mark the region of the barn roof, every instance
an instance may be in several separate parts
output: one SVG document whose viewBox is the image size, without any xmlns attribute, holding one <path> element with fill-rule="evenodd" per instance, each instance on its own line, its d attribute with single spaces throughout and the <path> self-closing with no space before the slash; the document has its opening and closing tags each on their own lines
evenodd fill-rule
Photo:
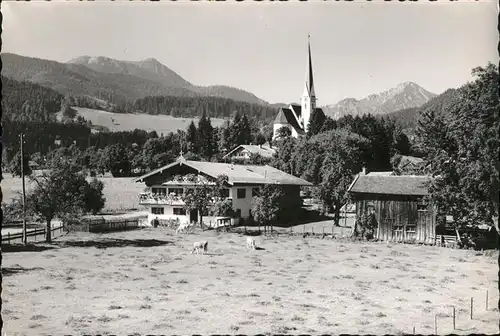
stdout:
<svg viewBox="0 0 500 336">
<path fill-rule="evenodd" d="M 229 184 L 274 184 L 287 185 L 312 186 L 312 184 L 302 179 L 286 173 L 270 166 L 244 165 L 210 162 L 185 160 L 181 156 L 177 161 L 163 167 L 157 169 L 134 180 L 136 182 L 142 182 L 146 179 L 155 175 L 160 174 L 179 165 L 184 165 L 189 167 L 214 178 L 220 175 L 227 175 Z"/>
<path fill-rule="evenodd" d="M 366 175 L 357 175 L 347 192 L 361 194 L 374 194 L 395 195 L 424 196 L 428 194 L 427 184 L 430 180 L 430 176 L 412 176 L 408 175 L 404 176 L 388 176 Z"/>
<path fill-rule="evenodd" d="M 241 149 L 244 149 L 252 153 L 258 154 L 262 156 L 262 157 L 271 158 L 276 151 L 275 149 L 268 146 L 250 145 L 239 145 L 228 153 L 222 158 L 224 158 L 228 157 L 235 152 Z"/>
</svg>

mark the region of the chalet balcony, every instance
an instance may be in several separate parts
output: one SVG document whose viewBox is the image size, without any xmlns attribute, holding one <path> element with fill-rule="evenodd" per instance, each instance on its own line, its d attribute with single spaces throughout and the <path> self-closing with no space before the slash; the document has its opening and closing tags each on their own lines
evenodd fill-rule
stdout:
<svg viewBox="0 0 500 336">
<path fill-rule="evenodd" d="M 184 201 L 183 201 L 181 196 L 173 195 L 158 194 L 154 194 L 149 192 L 139 194 L 139 204 L 142 205 L 184 205 Z"/>
</svg>

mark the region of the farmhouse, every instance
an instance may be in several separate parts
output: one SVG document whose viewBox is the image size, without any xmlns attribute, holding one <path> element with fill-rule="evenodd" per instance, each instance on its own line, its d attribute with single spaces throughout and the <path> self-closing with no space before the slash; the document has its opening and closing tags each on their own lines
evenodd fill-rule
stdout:
<svg viewBox="0 0 500 336">
<path fill-rule="evenodd" d="M 356 217 L 373 214 L 378 227 L 375 233 L 376 238 L 388 241 L 407 241 L 414 240 L 419 242 L 432 243 L 435 235 L 436 223 L 436 208 L 425 202 L 424 197 L 428 194 L 427 185 L 431 178 L 427 176 L 408 176 L 374 175 L 358 174 L 347 190 L 356 205 Z"/>
<path fill-rule="evenodd" d="M 229 159 L 233 158 L 238 159 L 245 160 L 249 159 L 252 154 L 257 154 L 265 158 L 272 158 L 272 157 L 276 151 L 274 148 L 268 146 L 262 145 L 261 146 L 255 145 L 239 145 L 224 156 L 223 159 Z"/>
<path fill-rule="evenodd" d="M 312 64 L 310 42 L 308 42 L 308 60 L 305 85 L 300 105 L 294 104 L 290 104 L 288 108 L 286 107 L 280 108 L 273 124 L 273 139 L 278 138 L 278 130 L 284 127 L 290 129 L 292 137 L 296 138 L 306 133 L 309 122 L 313 112 L 324 114 L 322 109 L 316 107 L 316 99 L 314 85 Z"/>
<path fill-rule="evenodd" d="M 210 184 L 212 180 L 223 174 L 228 177 L 228 183 L 224 190 L 225 196 L 231 200 L 237 218 L 247 219 L 251 218 L 251 207 L 252 197 L 258 195 L 259 188 L 267 184 L 276 184 L 281 186 L 291 205 L 301 201 L 300 196 L 300 186 L 309 186 L 313 184 L 269 166 L 241 165 L 222 163 L 194 161 L 187 160 L 181 155 L 176 161 L 135 179 L 135 182 L 143 182 L 147 185 L 145 192 L 140 195 L 140 204 L 149 207 L 148 222 L 156 218 L 161 219 L 178 219 L 182 222 L 198 222 L 199 215 L 197 211 L 185 211 L 183 197 L 190 189 L 201 183 Z M 204 222 L 215 221 L 217 218 L 203 216 Z M 195 174 L 196 180 L 189 179 L 190 174 Z"/>
</svg>

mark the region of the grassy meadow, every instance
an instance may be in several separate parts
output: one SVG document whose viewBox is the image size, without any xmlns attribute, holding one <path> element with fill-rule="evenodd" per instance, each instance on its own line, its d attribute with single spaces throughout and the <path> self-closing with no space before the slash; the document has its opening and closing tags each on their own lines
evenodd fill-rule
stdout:
<svg viewBox="0 0 500 336">
<path fill-rule="evenodd" d="M 134 210 L 142 210 L 145 208 L 139 205 L 139 193 L 142 192 L 145 186 L 143 183 L 134 183 L 131 178 L 98 177 L 104 184 L 103 194 L 106 199 L 106 203 L 103 211 L 108 212 L 118 212 Z M 22 183 L 21 178 L 11 176 L 13 175 L 4 172 L 1 184 L 3 197 L 3 201 L 7 203 L 12 199 L 15 198 L 18 192 L 22 192 Z M 26 190 L 29 191 L 32 186 L 29 178 L 26 178 Z"/>
<path fill-rule="evenodd" d="M 38 251 L 4 251 L 3 268 L 3 305 L 4 331 L 8 334 L 44 335 L 53 334 L 198 334 L 313 333 L 392 334 L 411 333 L 414 326 L 416 334 L 433 334 L 436 314 L 438 334 L 498 333 L 498 316 L 497 251 L 490 253 L 412 245 L 354 242 L 293 236 L 256 237 L 258 250 L 246 250 L 244 236 L 236 233 L 197 232 L 189 235 L 176 235 L 167 228 L 146 228 L 141 230 L 103 234 L 73 233 L 59 239 L 52 245 L 39 245 Z M 194 241 L 209 240 L 208 255 L 189 254 Z M 456 330 L 452 330 L 452 306 L 457 311 Z M 470 297 L 475 301 L 474 319 L 470 319 Z M 485 291 L 489 289 L 489 310 L 485 308 Z"/>
<path fill-rule="evenodd" d="M 197 119 L 185 118 L 176 118 L 166 115 L 132 114 L 127 114 L 115 113 L 99 110 L 77 107 L 72 107 L 77 110 L 79 115 L 92 122 L 92 124 L 106 127 L 111 131 L 130 131 L 138 128 L 149 132 L 154 130 L 160 135 L 161 133 L 166 134 L 172 132 L 177 132 L 178 129 L 185 130 L 193 119 L 197 125 Z M 224 121 L 223 119 L 211 118 L 212 126 L 216 127 L 222 125 Z"/>
</svg>

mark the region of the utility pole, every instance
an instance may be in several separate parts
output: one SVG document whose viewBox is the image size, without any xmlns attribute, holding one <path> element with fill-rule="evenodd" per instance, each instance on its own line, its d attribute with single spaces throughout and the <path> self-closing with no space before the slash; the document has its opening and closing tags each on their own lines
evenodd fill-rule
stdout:
<svg viewBox="0 0 500 336">
<path fill-rule="evenodd" d="M 21 160 L 21 169 L 22 185 L 23 201 L 22 205 L 23 209 L 23 237 L 22 235 L 23 244 L 26 245 L 27 243 L 27 238 L 26 217 L 26 197 L 25 188 L 24 159 L 24 134 L 22 133 L 20 134 L 20 138 L 21 144 L 20 142 Z"/>
</svg>

